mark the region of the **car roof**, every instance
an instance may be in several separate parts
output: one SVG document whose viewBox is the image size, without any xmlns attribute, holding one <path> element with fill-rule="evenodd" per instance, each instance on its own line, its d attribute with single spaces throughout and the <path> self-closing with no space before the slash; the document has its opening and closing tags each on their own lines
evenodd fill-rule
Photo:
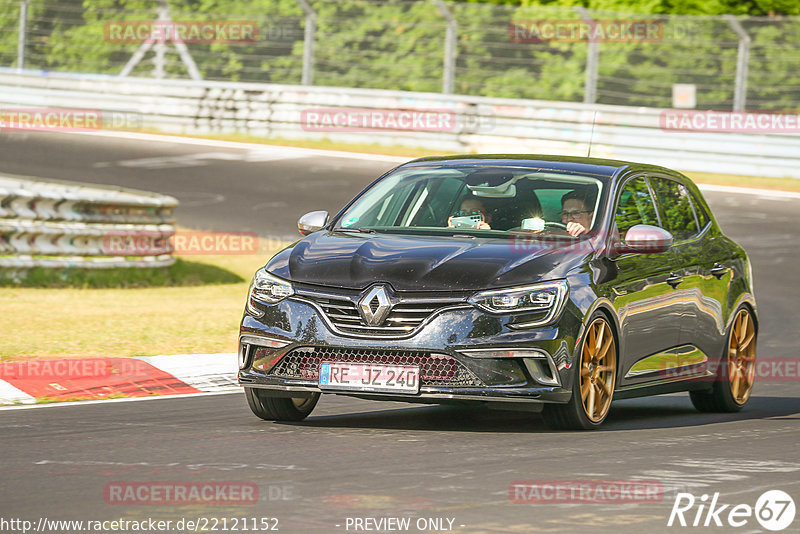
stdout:
<svg viewBox="0 0 800 534">
<path fill-rule="evenodd" d="M 600 177 L 611 178 L 627 170 L 657 171 L 675 173 L 668 169 L 652 165 L 609 159 L 568 156 L 529 154 L 478 154 L 474 155 L 461 155 L 426 157 L 412 160 L 401 167 L 416 166 L 461 165 L 482 167 L 493 166 L 527 167 L 541 169 L 548 169 L 594 175 Z"/>
</svg>

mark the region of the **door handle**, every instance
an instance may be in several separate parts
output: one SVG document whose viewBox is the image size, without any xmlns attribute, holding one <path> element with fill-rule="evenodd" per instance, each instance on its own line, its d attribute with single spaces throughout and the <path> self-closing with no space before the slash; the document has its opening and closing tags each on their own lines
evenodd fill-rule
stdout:
<svg viewBox="0 0 800 534">
<path fill-rule="evenodd" d="M 713 268 L 711 268 L 710 273 L 718 279 L 721 279 L 724 274 L 730 269 L 717 263 L 715 263 Z"/>
<path fill-rule="evenodd" d="M 673 273 L 671 273 L 671 275 L 666 279 L 666 283 L 670 285 L 673 289 L 676 288 L 679 284 L 683 282 L 683 278 L 680 276 Z"/>
</svg>

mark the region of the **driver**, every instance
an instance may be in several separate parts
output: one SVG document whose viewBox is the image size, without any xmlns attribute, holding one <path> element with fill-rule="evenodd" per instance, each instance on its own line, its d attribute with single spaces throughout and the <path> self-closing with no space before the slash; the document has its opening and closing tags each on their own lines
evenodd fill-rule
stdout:
<svg viewBox="0 0 800 534">
<path fill-rule="evenodd" d="M 491 214 L 488 213 L 482 201 L 476 198 L 466 198 L 461 203 L 459 211 L 462 212 L 477 212 L 482 216 L 483 220 L 478 225 L 478 229 L 484 229 L 491 230 L 490 221 L 491 223 Z M 448 227 L 453 227 L 452 220 L 455 215 L 448 218 Z"/>
<path fill-rule="evenodd" d="M 566 225 L 566 231 L 574 237 L 586 233 L 591 226 L 593 215 L 592 207 L 594 203 L 589 194 L 583 191 L 578 190 L 574 190 L 563 195 L 561 201 L 562 205 L 561 218 L 562 222 Z"/>
</svg>

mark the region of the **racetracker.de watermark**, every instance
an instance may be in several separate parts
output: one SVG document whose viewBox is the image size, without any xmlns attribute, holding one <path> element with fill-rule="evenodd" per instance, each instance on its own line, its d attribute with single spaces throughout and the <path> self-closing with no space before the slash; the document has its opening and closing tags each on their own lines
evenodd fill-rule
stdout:
<svg viewBox="0 0 800 534">
<path fill-rule="evenodd" d="M 96 131 L 103 129 L 142 129 L 142 119 L 140 114 L 120 112 L 106 112 L 95 109 L 33 108 L 0 108 L 0 131 L 43 131 L 66 132 Z"/>
<path fill-rule="evenodd" d="M 120 377 L 130 380 L 152 377 L 152 366 L 143 361 L 129 358 L 111 359 L 88 358 L 88 359 L 37 360 L 0 363 L 0 379 L 13 380 L 25 380 L 38 379 L 46 381 L 80 380 L 87 379 L 106 379 L 114 377 Z"/>
<path fill-rule="evenodd" d="M 259 240 L 256 234 L 249 232 L 228 233 L 222 232 L 181 231 L 169 236 L 159 232 L 149 232 L 145 231 L 127 232 L 120 231 L 104 234 L 102 248 L 104 254 L 114 256 L 152 256 L 173 253 L 177 255 L 246 255 L 259 253 Z"/>
<path fill-rule="evenodd" d="M 563 43 L 586 42 L 613 42 L 620 43 L 643 42 L 661 42 L 664 35 L 664 26 L 662 22 L 654 20 L 628 19 L 598 19 L 593 21 L 573 20 L 514 20 L 509 23 L 508 30 L 510 41 L 518 43 Z"/>
<path fill-rule="evenodd" d="M 617 238 L 612 238 L 606 246 L 606 234 L 600 232 L 586 239 L 577 238 L 566 235 L 562 236 L 532 231 L 514 231 L 508 240 L 509 246 L 513 252 L 524 254 L 530 254 L 542 252 L 558 248 L 569 247 L 570 251 L 590 253 L 606 247 L 609 253 L 620 254 L 632 252 L 643 254 L 654 254 L 664 252 L 665 246 L 662 235 L 656 231 L 648 235 L 640 234 L 643 239 L 638 242 L 635 250 L 630 248 Z"/>
<path fill-rule="evenodd" d="M 259 489 L 256 483 L 243 481 L 228 481 L 178 482 L 170 481 L 148 482 L 121 481 L 107 483 L 104 487 L 104 499 L 107 504 L 116 505 L 255 505 L 259 500 Z"/>
<path fill-rule="evenodd" d="M 145 20 L 121 20 L 107 22 L 104 26 L 104 41 L 114 44 L 147 43 L 163 43 L 167 42 L 191 44 L 220 44 L 253 43 L 259 40 L 259 28 L 257 22 L 250 20 L 219 20 L 197 21 Z"/>
<path fill-rule="evenodd" d="M 657 503 L 662 501 L 664 497 L 664 486 L 658 481 L 650 480 L 535 480 L 533 481 L 514 481 L 509 486 L 508 495 L 511 502 L 517 504 L 531 503 L 552 504 L 582 503 L 588 504 L 637 503 Z"/>
<path fill-rule="evenodd" d="M 795 134 L 800 133 L 800 113 L 782 113 L 776 112 L 764 113 L 708 111 L 684 110 L 665 110 L 660 113 L 659 120 L 659 125 L 662 130 L 683 132 L 687 131 L 710 132 L 747 133 L 780 133 Z"/>
<path fill-rule="evenodd" d="M 663 378 L 683 378 L 696 377 L 695 380 L 705 381 L 728 380 L 729 374 L 721 372 L 720 366 L 729 365 L 728 360 L 718 361 L 712 361 L 700 364 L 693 364 L 677 356 L 673 358 L 668 358 L 662 361 L 659 373 Z M 752 366 L 744 366 L 744 370 L 751 370 L 753 381 L 774 382 L 800 381 L 800 357 L 787 357 L 785 358 L 757 358 L 752 362 Z"/>
<path fill-rule="evenodd" d="M 460 114 L 452 110 L 444 109 L 399 109 L 377 108 L 308 108 L 301 112 L 300 125 L 303 130 L 314 132 L 352 132 L 375 131 L 410 131 L 433 132 L 474 132 L 487 131 L 494 127 L 494 116 Z"/>
</svg>

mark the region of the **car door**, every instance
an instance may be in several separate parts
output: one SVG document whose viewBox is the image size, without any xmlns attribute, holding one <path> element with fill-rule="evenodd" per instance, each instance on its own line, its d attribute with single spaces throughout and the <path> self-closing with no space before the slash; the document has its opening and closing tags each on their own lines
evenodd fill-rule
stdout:
<svg viewBox="0 0 800 534">
<path fill-rule="evenodd" d="M 675 291 L 683 299 L 683 315 L 680 338 L 681 344 L 699 348 L 706 355 L 718 345 L 719 336 L 724 334 L 724 310 L 731 273 L 727 265 L 727 248 L 712 231 L 711 222 L 702 205 L 696 201 L 686 185 L 668 177 L 651 177 L 651 185 L 655 193 L 659 214 L 667 230 L 671 232 L 674 238 L 673 249 L 679 264 L 676 273 L 681 279 Z"/>
<path fill-rule="evenodd" d="M 682 313 L 679 299 L 675 299 L 675 290 L 669 283 L 677 266 L 676 258 L 671 249 L 661 253 L 625 253 L 614 258 L 617 274 L 611 285 L 609 292 L 620 319 L 621 350 L 620 355 L 620 386 L 654 378 L 664 368 L 659 358 L 664 352 L 678 344 L 680 333 Z M 615 215 L 611 230 L 611 240 L 623 240 L 628 229 L 637 224 L 661 225 L 647 178 L 642 175 L 626 181 L 619 190 L 616 201 Z"/>
</svg>

